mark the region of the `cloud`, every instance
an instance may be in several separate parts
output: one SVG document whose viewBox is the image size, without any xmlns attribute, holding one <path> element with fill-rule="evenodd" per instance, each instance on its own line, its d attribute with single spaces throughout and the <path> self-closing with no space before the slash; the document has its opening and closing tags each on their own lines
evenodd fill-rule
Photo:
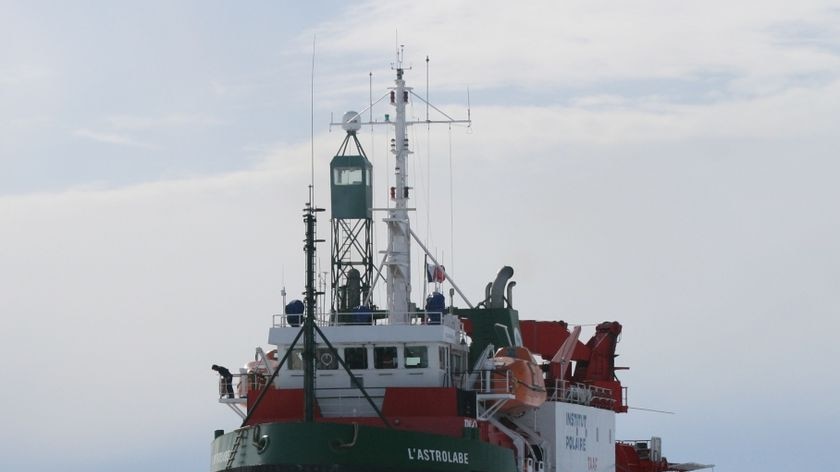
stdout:
<svg viewBox="0 0 840 472">
<path fill-rule="evenodd" d="M 145 130 L 155 128 L 209 127 L 218 126 L 224 122 L 213 116 L 198 114 L 171 113 L 163 116 L 155 117 L 149 117 L 125 115 L 110 116 L 106 120 L 113 129 L 128 130 Z"/>
<path fill-rule="evenodd" d="M 84 128 L 73 131 L 73 135 L 79 137 L 92 140 L 97 142 L 131 147 L 151 149 L 154 147 L 149 144 L 137 141 L 131 137 L 121 134 L 96 131 Z"/>
<path fill-rule="evenodd" d="M 83 128 L 73 131 L 73 135 L 98 142 L 138 148 L 152 149 L 156 146 L 138 140 L 124 133 L 124 131 L 145 131 L 164 128 L 211 127 L 223 124 L 221 120 L 208 115 L 173 113 L 157 117 L 149 117 L 125 115 L 117 115 L 106 118 L 110 131 L 99 131 Z"/>
<path fill-rule="evenodd" d="M 23 64 L 19 64 L 14 66 L 8 66 L 4 68 L 0 68 L 0 85 L 7 87 L 18 87 L 34 81 L 40 81 L 46 79 L 52 75 L 51 71 L 43 65 Z"/>
<path fill-rule="evenodd" d="M 171 431 L 173 440 L 212 426 L 232 427 L 234 420 L 214 404 L 215 380 L 208 366 L 215 362 L 237 365 L 242 347 L 264 344 L 266 324 L 277 310 L 284 265 L 297 267 L 297 244 L 272 244 L 271 238 L 300 240 L 296 217 L 305 200 L 306 189 L 284 192 L 295 170 L 283 174 L 264 170 L 206 178 L 155 183 L 115 189 L 0 198 L 0 218 L 7 229 L 2 236 L 0 282 L 3 286 L 2 354 L 5 374 L 29 392 L 17 409 L 3 416 L 15 426 L 15 432 L 2 433 L 4 454 L 12 444 L 19 450 L 36 451 L 45 440 L 53 444 L 54 452 L 74 461 L 89 462 L 120 454 L 135 450 L 137 441 L 157 443 Z M 25 362 L 12 362 L 24 338 L 48 348 L 30 349 Z M 233 336 L 205 331 L 209 326 L 245 328 Z M 0 393 L 4 401 L 11 401 L 20 392 L 16 387 Z M 86 446 L 93 439 L 107 443 L 106 449 L 94 451 Z M 291 225 L 268 215 L 278 210 Z M 50 431 L 38 431 L 45 420 L 51 423 Z M 131 432 L 122 429 L 127 422 L 134 425 Z"/>
<path fill-rule="evenodd" d="M 617 146 L 623 144 L 640 144 L 677 143 L 700 140 L 808 140 L 815 145 L 836 142 L 834 125 L 840 118 L 840 80 L 820 87 L 788 89 L 773 95 L 710 103 L 674 104 L 654 96 L 631 100 L 613 96 L 583 96 L 566 106 L 473 106 L 473 130 L 484 138 L 471 144 L 487 159 L 504 159 L 524 142 L 530 148 L 538 148 L 550 152 L 569 146 Z M 445 133 L 436 133 L 437 138 L 446 141 Z"/>
<path fill-rule="evenodd" d="M 784 84 L 793 77 L 829 72 L 835 75 L 840 67 L 840 55 L 809 44 L 787 42 L 781 47 L 778 39 L 782 25 L 798 22 L 804 30 L 821 27 L 825 22 L 818 19 L 830 14 L 830 2 L 742 2 L 737 5 L 721 2 L 664 4 L 655 0 L 618 5 L 594 4 L 590 2 L 530 2 L 526 5 L 497 2 L 484 3 L 480 9 L 469 2 L 438 1 L 421 5 L 404 2 L 389 3 L 369 2 L 364 8 L 354 8 L 337 20 L 323 24 L 316 29 L 320 47 L 336 56 L 363 56 L 362 68 L 371 55 L 380 56 L 394 47 L 383 46 L 381 38 L 395 38 L 395 28 L 399 30 L 399 39 L 408 45 L 408 64 L 420 69 L 425 53 L 431 53 L 434 84 L 440 87 L 472 85 L 475 89 L 511 85 L 552 89 L 588 84 L 645 79 L 684 79 L 711 74 L 726 74 L 739 78 L 732 91 L 745 96 L 765 91 L 749 88 L 768 83 Z M 826 30 L 821 41 L 836 44 L 840 38 L 835 30 Z M 370 18 L 405 18 L 405 23 L 371 22 Z M 301 37 L 311 41 L 311 34 Z"/>
</svg>

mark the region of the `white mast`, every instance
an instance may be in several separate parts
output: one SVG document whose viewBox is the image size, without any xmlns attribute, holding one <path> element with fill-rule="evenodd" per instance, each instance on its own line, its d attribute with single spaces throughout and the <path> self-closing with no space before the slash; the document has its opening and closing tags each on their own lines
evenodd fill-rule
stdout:
<svg viewBox="0 0 840 472">
<path fill-rule="evenodd" d="M 397 59 L 393 67 L 396 71 L 395 86 L 391 88 L 389 93 L 372 103 L 360 112 L 348 112 L 340 123 L 330 124 L 344 126 L 351 121 L 361 119 L 361 115 L 390 95 L 390 103 L 396 108 L 395 119 L 382 122 L 372 121 L 358 125 L 378 125 L 385 124 L 394 126 L 395 134 L 391 144 L 391 151 L 395 156 L 395 186 L 390 190 L 395 205 L 387 209 L 387 216 L 384 220 L 388 228 L 388 244 L 383 262 L 387 269 L 387 307 L 389 314 L 389 323 L 402 324 L 410 322 L 410 306 L 411 284 L 410 242 L 413 236 L 419 243 L 411 230 L 407 204 L 409 196 L 407 181 L 407 158 L 410 153 L 407 135 L 407 127 L 414 124 L 457 123 L 470 124 L 471 120 L 456 120 L 412 92 L 412 87 L 405 87 L 402 45 L 397 52 Z M 445 120 L 436 120 L 408 121 L 406 117 L 406 106 L 410 94 L 445 117 Z M 450 282 L 470 307 L 472 305 L 449 277 Z M 429 252 L 420 244 L 423 250 L 432 257 Z"/>
<path fill-rule="evenodd" d="M 410 278 L 411 271 L 410 262 L 410 223 L 406 204 L 408 197 L 407 174 L 407 156 L 410 152 L 408 146 L 406 116 L 405 108 L 411 88 L 404 86 L 402 56 L 399 51 L 397 57 L 395 86 L 391 90 L 391 102 L 396 108 L 396 115 L 394 123 L 395 136 L 391 151 L 395 156 L 395 187 L 393 191 L 394 206 L 389 211 L 385 221 L 388 227 L 388 244 L 385 261 L 387 266 L 387 298 L 390 323 L 409 323 L 409 312 L 411 287 Z"/>
</svg>

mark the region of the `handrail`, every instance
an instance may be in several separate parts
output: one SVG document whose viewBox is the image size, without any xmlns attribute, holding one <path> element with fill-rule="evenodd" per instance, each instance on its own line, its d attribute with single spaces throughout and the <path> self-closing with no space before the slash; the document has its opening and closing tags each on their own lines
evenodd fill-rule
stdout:
<svg viewBox="0 0 840 472">
<path fill-rule="evenodd" d="M 548 400 L 592 406 L 608 409 L 613 409 L 616 401 L 613 395 L 612 389 L 575 382 L 557 379 L 554 379 L 554 385 L 548 385 L 550 394 Z"/>
<path fill-rule="evenodd" d="M 377 326 L 410 325 L 432 325 L 449 324 L 444 321 L 446 312 L 439 312 L 415 311 L 406 313 L 410 321 L 403 323 L 398 323 L 390 321 L 387 317 L 376 317 L 381 313 L 373 312 L 343 312 L 331 313 L 320 319 L 316 320 L 316 324 L 321 327 L 328 326 Z M 289 316 L 296 316 L 285 314 L 274 314 L 272 317 L 272 323 L 273 327 L 299 327 L 289 322 Z M 434 319 L 433 315 L 437 315 L 437 320 Z"/>
<path fill-rule="evenodd" d="M 514 385 L 511 379 L 511 373 L 509 370 L 499 371 L 492 369 L 480 369 L 473 372 L 472 374 L 477 376 L 474 384 L 465 386 L 465 390 L 472 391 L 481 394 L 504 393 L 512 393 Z"/>
</svg>

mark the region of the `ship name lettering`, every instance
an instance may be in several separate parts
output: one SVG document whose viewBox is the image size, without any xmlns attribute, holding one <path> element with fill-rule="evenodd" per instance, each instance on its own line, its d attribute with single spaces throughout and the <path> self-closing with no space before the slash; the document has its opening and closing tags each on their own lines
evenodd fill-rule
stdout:
<svg viewBox="0 0 840 472">
<path fill-rule="evenodd" d="M 441 450 L 433 449 L 413 448 L 409 447 L 407 450 L 409 460 L 417 461 L 436 462 L 459 464 L 469 464 L 469 453 L 467 452 Z"/>
</svg>

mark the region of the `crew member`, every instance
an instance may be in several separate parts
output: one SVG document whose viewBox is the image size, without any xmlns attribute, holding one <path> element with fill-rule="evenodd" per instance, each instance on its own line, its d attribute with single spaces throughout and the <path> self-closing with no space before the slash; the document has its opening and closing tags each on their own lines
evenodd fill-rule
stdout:
<svg viewBox="0 0 840 472">
<path fill-rule="evenodd" d="M 213 364 L 211 369 L 215 371 L 219 374 L 221 378 L 220 387 L 220 394 L 223 396 L 226 392 L 229 398 L 234 398 L 234 394 L 232 386 L 232 380 L 233 376 L 227 368 Z"/>
</svg>

